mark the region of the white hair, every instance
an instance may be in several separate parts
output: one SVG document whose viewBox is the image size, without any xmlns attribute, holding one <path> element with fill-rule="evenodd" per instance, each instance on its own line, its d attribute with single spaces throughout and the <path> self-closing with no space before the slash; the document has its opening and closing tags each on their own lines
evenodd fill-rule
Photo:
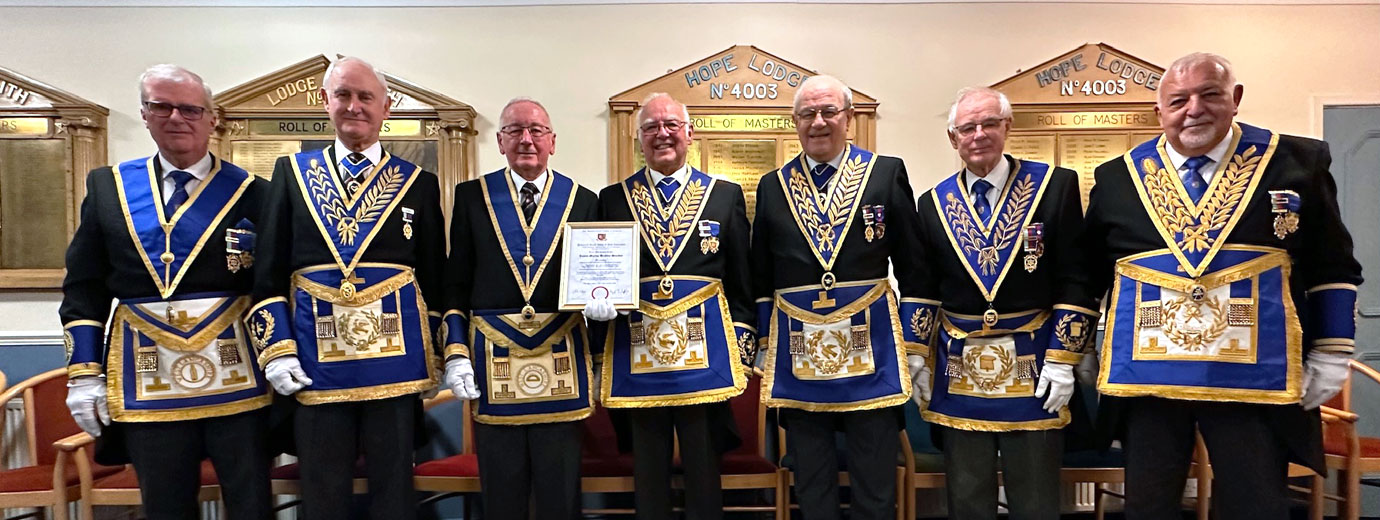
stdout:
<svg viewBox="0 0 1380 520">
<path fill-rule="evenodd" d="M 504 106 L 500 113 L 500 127 L 506 126 L 504 119 L 509 109 L 515 105 L 525 103 L 531 104 L 541 109 L 542 112 L 550 119 L 549 113 L 543 104 L 529 97 L 521 96 L 510 99 Z"/>
<path fill-rule="evenodd" d="M 808 86 L 819 83 L 823 86 L 830 87 L 842 93 L 845 102 L 845 106 L 839 108 L 845 110 L 853 107 L 853 95 L 851 89 L 840 80 L 835 77 L 828 75 L 815 75 L 807 78 L 801 83 L 794 96 L 792 110 L 794 111 L 800 108 L 801 99 Z"/>
<path fill-rule="evenodd" d="M 657 92 L 651 94 L 644 99 L 636 113 L 635 120 L 640 124 L 642 120 L 643 113 L 647 105 L 653 101 L 660 98 L 664 98 L 669 100 L 679 107 L 683 117 L 686 122 L 690 122 L 690 117 L 687 106 L 676 100 L 668 94 L 663 92 Z"/>
<path fill-rule="evenodd" d="M 1011 104 L 1007 96 L 1003 93 L 997 90 L 987 87 L 968 87 L 962 89 L 957 92 L 955 100 L 949 110 L 947 123 L 949 131 L 954 131 L 956 127 L 956 120 L 957 110 L 960 104 L 966 99 L 970 97 L 980 95 L 992 97 L 997 99 L 999 103 L 1000 116 L 1004 119 L 1009 119 L 1013 117 L 1013 112 Z"/>
<path fill-rule="evenodd" d="M 1215 65 L 1221 69 L 1225 75 L 1226 82 L 1230 85 L 1235 85 L 1236 81 L 1232 65 L 1226 58 L 1216 54 L 1203 52 L 1195 52 L 1176 59 L 1166 70 L 1166 76 L 1172 72 L 1179 73 L 1193 68 L 1200 65 L 1207 64 Z"/>
<path fill-rule="evenodd" d="M 385 97 L 389 89 L 385 75 L 371 64 L 359 58 L 350 56 L 345 56 L 334 61 L 329 64 L 323 76 L 322 83 L 322 88 L 328 91 L 330 90 L 329 85 L 337 66 L 352 62 L 361 64 L 374 75 L 383 89 Z"/>
<path fill-rule="evenodd" d="M 212 92 L 200 76 L 180 66 L 172 64 L 157 64 L 148 68 L 139 76 L 140 107 L 149 100 L 145 88 L 148 83 L 154 80 L 163 80 L 175 82 L 194 82 L 203 89 L 205 100 L 205 108 L 209 111 L 213 111 L 215 107 Z"/>
</svg>

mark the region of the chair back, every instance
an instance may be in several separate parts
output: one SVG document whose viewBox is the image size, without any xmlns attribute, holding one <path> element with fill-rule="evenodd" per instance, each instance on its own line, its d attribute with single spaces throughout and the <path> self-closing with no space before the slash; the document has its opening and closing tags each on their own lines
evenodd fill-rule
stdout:
<svg viewBox="0 0 1380 520">
<path fill-rule="evenodd" d="M 598 404 L 591 415 L 581 422 L 584 438 L 582 449 L 584 458 L 612 458 L 619 455 L 617 434 L 607 409 Z"/>
<path fill-rule="evenodd" d="M 38 374 L 20 383 L 0 394 L 0 420 L 4 417 L 6 403 L 15 398 L 23 399 L 24 426 L 28 442 L 29 464 L 55 464 L 57 456 L 53 443 L 81 431 L 72 418 L 65 402 L 67 394 L 67 373 L 65 367 Z"/>
<path fill-rule="evenodd" d="M 760 398 L 761 377 L 749 374 L 747 385 L 743 393 L 730 399 L 729 403 L 741 442 L 740 446 L 729 453 L 739 453 L 761 455 L 765 456 L 766 452 L 764 430 L 766 408 Z"/>
</svg>

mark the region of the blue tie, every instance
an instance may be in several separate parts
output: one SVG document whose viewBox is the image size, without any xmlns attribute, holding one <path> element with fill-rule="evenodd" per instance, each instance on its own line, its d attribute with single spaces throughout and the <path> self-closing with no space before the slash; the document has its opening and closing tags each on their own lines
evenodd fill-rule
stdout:
<svg viewBox="0 0 1380 520">
<path fill-rule="evenodd" d="M 343 167 L 348 175 L 345 181 L 349 196 L 353 196 L 359 190 L 364 180 L 364 173 L 372 164 L 368 158 L 361 153 L 356 152 L 348 155 L 343 163 Z"/>
<path fill-rule="evenodd" d="M 665 203 L 669 203 L 681 184 L 675 178 L 667 176 L 669 177 L 664 177 L 657 183 L 657 189 Z"/>
<path fill-rule="evenodd" d="M 1203 176 L 1199 173 L 1199 169 L 1211 160 L 1205 156 L 1196 156 L 1187 159 L 1184 164 L 1187 171 L 1183 173 L 1182 180 L 1186 190 L 1192 200 L 1196 205 L 1207 191 L 1207 183 Z"/>
<path fill-rule="evenodd" d="M 174 182 L 174 190 L 165 205 L 165 216 L 170 219 L 179 207 L 189 199 L 189 195 L 186 189 L 186 184 L 194 177 L 188 172 L 179 170 L 175 170 L 169 173 Z"/>
<path fill-rule="evenodd" d="M 828 163 L 821 163 L 814 166 L 811 170 L 812 179 L 816 188 L 822 192 L 836 169 Z"/>
<path fill-rule="evenodd" d="M 973 205 L 977 215 L 984 225 L 989 222 L 991 213 L 991 205 L 985 194 L 994 186 L 984 179 L 979 179 L 972 185 Z"/>
</svg>

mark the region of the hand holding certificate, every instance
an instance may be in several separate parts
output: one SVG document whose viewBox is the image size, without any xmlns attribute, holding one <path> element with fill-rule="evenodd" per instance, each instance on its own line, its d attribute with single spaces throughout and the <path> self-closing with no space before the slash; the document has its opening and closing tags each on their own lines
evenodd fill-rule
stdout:
<svg viewBox="0 0 1380 520">
<path fill-rule="evenodd" d="M 639 300 L 638 287 L 640 256 L 640 235 L 635 222 L 567 222 L 564 232 L 561 269 L 559 307 L 561 311 L 581 310 L 589 301 L 606 298 L 619 310 L 637 309 Z"/>
</svg>

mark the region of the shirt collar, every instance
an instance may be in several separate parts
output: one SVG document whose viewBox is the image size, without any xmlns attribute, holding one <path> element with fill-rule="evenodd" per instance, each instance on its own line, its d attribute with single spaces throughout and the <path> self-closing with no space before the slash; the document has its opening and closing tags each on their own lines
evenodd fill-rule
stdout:
<svg viewBox="0 0 1380 520">
<path fill-rule="evenodd" d="M 211 154 L 208 152 L 202 159 L 187 168 L 178 168 L 173 165 L 160 153 L 158 156 L 159 162 L 162 169 L 162 177 L 166 178 L 172 171 L 179 170 L 188 172 L 198 181 L 204 180 L 209 173 L 213 162 Z"/>
<path fill-rule="evenodd" d="M 515 188 L 520 190 L 524 184 L 530 182 L 535 185 L 538 193 L 541 193 L 546 183 L 549 170 L 545 170 L 533 180 L 529 181 L 524 178 L 514 170 L 508 168 L 507 170 Z"/>
<path fill-rule="evenodd" d="M 1227 149 L 1233 139 L 1234 131 L 1233 127 L 1217 144 L 1204 155 L 1214 162 L 1211 164 L 1220 164 L 1227 153 Z M 1189 157 L 1179 153 L 1166 139 L 1166 154 L 1170 159 L 1176 171 L 1181 170 Z M 1199 172 L 1207 172 L 1200 169 Z"/>
<path fill-rule="evenodd" d="M 381 144 L 381 141 L 377 141 L 361 152 L 365 157 L 369 159 L 370 164 L 377 166 L 381 160 L 383 152 Z M 337 164 L 341 164 L 352 151 L 338 138 L 334 142 Z"/>
<path fill-rule="evenodd" d="M 650 182 L 652 186 L 657 186 L 664 177 L 671 177 L 678 181 L 681 186 L 685 185 L 689 174 L 690 167 L 687 162 L 674 172 L 668 175 L 658 171 L 649 166 L 647 167 L 647 171 L 650 177 Z"/>
<path fill-rule="evenodd" d="M 965 180 L 970 193 L 974 184 L 980 179 L 985 180 L 993 186 L 993 188 L 999 192 L 1005 185 L 1011 170 L 1010 157 L 1004 155 L 1001 161 L 999 161 L 985 177 L 980 177 L 975 174 L 969 169 L 965 168 L 964 171 Z"/>
<path fill-rule="evenodd" d="M 843 158 L 848 151 L 848 145 L 846 145 L 843 151 L 842 151 L 827 163 L 835 168 L 835 172 L 839 169 Z M 805 155 L 807 165 L 807 169 L 813 171 L 813 167 L 821 163 L 811 158 L 807 155 Z"/>
</svg>

